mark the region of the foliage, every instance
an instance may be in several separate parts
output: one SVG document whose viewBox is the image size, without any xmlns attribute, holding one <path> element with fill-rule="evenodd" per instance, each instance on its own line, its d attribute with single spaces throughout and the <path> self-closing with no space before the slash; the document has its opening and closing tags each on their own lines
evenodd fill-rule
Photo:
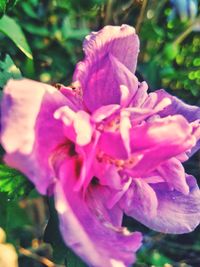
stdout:
<svg viewBox="0 0 200 267">
<path fill-rule="evenodd" d="M 143 15 L 141 12 L 143 3 L 147 1 L 113 0 L 68 0 L 47 0 L 43 1 L 35 0 L 24 1 L 20 0 L 0 0 L 0 88 L 3 88 L 9 78 L 19 79 L 23 76 L 53 84 L 57 82 L 70 84 L 73 71 L 76 63 L 83 57 L 82 42 L 85 36 L 92 30 L 97 30 L 107 24 L 120 25 L 124 23 L 135 25 L 139 32 L 141 43 L 141 50 L 138 67 L 137 75 L 140 80 L 147 80 L 151 91 L 160 88 L 165 88 L 189 102 L 198 104 L 200 95 L 200 54 L 199 15 L 192 20 L 181 20 L 178 15 L 172 16 L 173 7 L 170 1 L 163 0 L 157 1 L 148 1 Z M 0 164 L 0 226 L 6 230 L 9 242 L 13 243 L 19 252 L 19 259 L 20 267 L 32 266 L 37 267 L 45 266 L 42 262 L 41 256 L 56 262 L 57 266 L 80 267 L 85 266 L 72 252 L 65 247 L 59 234 L 57 219 L 52 200 L 47 200 L 38 195 L 32 190 L 32 186 L 20 172 Z M 162 235 L 149 230 L 135 222 L 125 218 L 123 223 L 130 228 L 140 230 L 146 234 L 143 247 L 139 253 L 136 266 L 141 267 L 154 265 L 160 267 L 167 263 L 177 267 L 184 266 L 200 266 L 198 255 L 200 250 L 200 244 L 198 240 L 200 236 L 200 229 L 186 236 L 179 237 Z M 199 173 L 198 163 L 198 155 L 186 168 L 198 177 Z M 28 257 L 24 251 L 20 248 L 24 248 L 31 252 Z M 42 240 L 43 236 L 46 243 Z"/>
<path fill-rule="evenodd" d="M 32 59 L 32 55 L 28 44 L 22 31 L 20 27 L 15 21 L 15 20 L 5 15 L 0 19 L 0 31 L 1 31 L 9 37 L 24 54 L 31 59 Z"/>
<path fill-rule="evenodd" d="M 0 17 L 4 14 L 10 9 L 14 7 L 14 6 L 17 2 L 19 0 L 0 0 Z"/>
<path fill-rule="evenodd" d="M 23 175 L 18 171 L 7 166 L 3 164 L 0 164 L 0 178 L 1 176 L 0 183 L 0 192 L 5 193 L 7 193 L 9 198 L 19 198 L 20 196 L 24 196 L 28 194 L 32 189 L 33 187 L 31 184 L 24 175 Z"/>
<path fill-rule="evenodd" d="M 0 88 L 4 88 L 2 87 L 6 84 L 8 80 L 12 78 L 14 79 L 18 79 L 22 77 L 20 70 L 16 66 L 13 61 L 9 55 L 6 55 L 5 59 L 1 61 L 0 62 Z"/>
</svg>

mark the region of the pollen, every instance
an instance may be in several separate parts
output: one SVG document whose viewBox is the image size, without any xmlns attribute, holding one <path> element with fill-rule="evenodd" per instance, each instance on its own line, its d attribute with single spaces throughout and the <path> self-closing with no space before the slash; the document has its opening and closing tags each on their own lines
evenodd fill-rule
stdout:
<svg viewBox="0 0 200 267">
<path fill-rule="evenodd" d="M 97 160 L 101 163 L 105 163 L 113 165 L 115 165 L 118 171 L 122 170 L 123 169 L 132 169 L 138 162 L 141 158 L 141 156 L 139 157 L 131 154 L 129 158 L 125 160 L 112 157 L 109 155 L 108 155 L 102 151 L 100 151 L 96 156 Z"/>
</svg>

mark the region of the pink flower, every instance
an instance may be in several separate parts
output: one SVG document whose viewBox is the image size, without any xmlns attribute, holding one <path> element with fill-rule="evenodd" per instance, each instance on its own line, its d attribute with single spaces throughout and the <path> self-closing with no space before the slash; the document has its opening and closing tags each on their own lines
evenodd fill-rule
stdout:
<svg viewBox="0 0 200 267">
<path fill-rule="evenodd" d="M 59 92 L 51 86 L 29 80 L 9 81 L 5 89 L 2 103 L 1 142 L 6 152 L 5 163 L 20 170 L 33 182 L 40 193 L 45 194 L 54 193 L 62 235 L 66 243 L 70 247 L 91 266 L 100 267 L 104 266 L 111 267 L 128 266 L 136 260 L 134 254 L 141 245 L 141 234 L 137 232 L 131 233 L 125 228 L 121 227 L 123 214 L 129 215 L 155 230 L 168 233 L 185 233 L 191 231 L 200 223 L 200 193 L 194 177 L 186 174 L 181 163 L 199 148 L 200 129 L 199 125 L 200 109 L 185 104 L 176 98 L 161 90 L 148 94 L 146 82 L 140 83 L 134 74 L 139 50 L 139 41 L 134 29 L 126 25 L 120 26 L 106 26 L 102 30 L 87 37 L 84 43 L 85 60 L 77 64 L 73 79 L 74 88 L 62 87 Z"/>
</svg>

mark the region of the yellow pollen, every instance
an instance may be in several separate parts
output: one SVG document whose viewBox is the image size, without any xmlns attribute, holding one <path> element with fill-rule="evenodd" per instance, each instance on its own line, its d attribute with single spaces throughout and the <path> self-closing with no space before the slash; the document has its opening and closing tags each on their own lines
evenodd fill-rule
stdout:
<svg viewBox="0 0 200 267">
<path fill-rule="evenodd" d="M 116 166 L 118 170 L 121 170 L 125 168 L 128 169 L 130 169 L 134 167 L 138 161 L 137 158 L 132 155 L 127 159 L 126 160 L 120 159 L 115 158 L 108 155 L 101 151 L 96 155 L 97 160 L 102 163 L 107 163 Z"/>
</svg>

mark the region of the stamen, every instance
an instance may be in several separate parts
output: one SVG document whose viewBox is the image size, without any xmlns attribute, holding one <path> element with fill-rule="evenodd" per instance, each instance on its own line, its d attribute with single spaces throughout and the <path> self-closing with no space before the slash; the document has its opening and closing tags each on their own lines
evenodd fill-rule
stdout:
<svg viewBox="0 0 200 267">
<path fill-rule="evenodd" d="M 118 171 L 122 170 L 123 169 L 131 169 L 142 159 L 143 155 L 129 155 L 131 156 L 127 159 L 126 160 L 114 158 L 106 154 L 102 151 L 100 151 L 97 155 L 96 157 L 99 162 L 103 163 L 112 164 L 110 165 L 115 165 Z"/>
</svg>

